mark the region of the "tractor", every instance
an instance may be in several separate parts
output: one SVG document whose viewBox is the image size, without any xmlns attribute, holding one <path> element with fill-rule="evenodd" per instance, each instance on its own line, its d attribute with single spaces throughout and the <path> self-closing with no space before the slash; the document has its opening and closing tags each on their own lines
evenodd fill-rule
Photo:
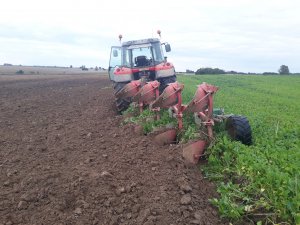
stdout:
<svg viewBox="0 0 300 225">
<path fill-rule="evenodd" d="M 157 80 L 160 84 L 159 90 L 161 94 L 168 84 L 176 81 L 175 69 L 172 63 L 167 62 L 167 57 L 164 56 L 164 52 L 162 46 L 164 46 L 165 52 L 170 52 L 171 50 L 170 44 L 166 43 L 161 43 L 160 39 L 156 38 L 149 38 L 146 39 L 123 42 L 121 46 L 112 46 L 111 49 L 110 61 L 108 70 L 110 79 L 113 83 L 116 96 L 115 100 L 117 111 L 120 113 L 128 108 L 131 102 L 131 98 L 121 98 L 117 97 L 119 92 L 129 83 L 132 81 L 140 80 L 144 83 Z M 122 36 L 120 34 L 119 38 L 121 43 Z M 157 32 L 160 36 L 160 31 Z"/>
<path fill-rule="evenodd" d="M 166 52 L 170 52 L 172 47 L 167 43 L 161 43 L 159 39 L 155 38 L 151 38 L 141 40 L 124 42 L 121 47 L 112 46 L 109 69 L 109 75 L 114 84 L 116 108 L 120 112 L 126 110 L 132 102 L 135 108 L 139 108 L 139 114 L 147 107 L 156 114 L 156 120 L 160 120 L 160 111 L 163 109 L 168 109 L 170 117 L 177 118 L 177 124 L 175 128 L 170 128 L 155 136 L 155 142 L 162 145 L 176 143 L 178 135 L 184 130 L 183 116 L 193 115 L 195 122 L 199 128 L 200 140 L 196 140 L 191 144 L 183 149 L 182 155 L 190 163 L 196 164 L 209 146 L 215 142 L 213 127 L 217 123 L 224 123 L 226 131 L 232 140 L 239 141 L 246 145 L 252 145 L 252 131 L 248 119 L 244 116 L 229 114 L 224 114 L 224 109 L 217 109 L 213 107 L 213 97 L 219 88 L 213 85 L 204 82 L 198 86 L 197 90 L 193 98 L 187 105 L 182 104 L 182 92 L 185 85 L 176 81 L 175 70 L 173 64 L 167 61 L 163 54 L 162 45 L 164 45 Z M 122 37 L 121 34 L 119 37 L 121 42 Z M 159 36 L 161 31 L 158 31 Z"/>
</svg>

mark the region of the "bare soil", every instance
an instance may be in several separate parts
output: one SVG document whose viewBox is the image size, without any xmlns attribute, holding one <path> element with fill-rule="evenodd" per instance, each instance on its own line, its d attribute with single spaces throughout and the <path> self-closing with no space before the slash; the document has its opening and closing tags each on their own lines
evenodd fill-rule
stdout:
<svg viewBox="0 0 300 225">
<path fill-rule="evenodd" d="M 0 75 L 14 75 L 18 74 L 23 75 L 55 75 L 59 74 L 68 75 L 72 75 L 76 74 L 77 75 L 81 74 L 88 75 L 86 74 L 91 74 L 108 73 L 102 69 L 101 69 L 97 71 L 94 69 L 82 70 L 81 68 L 75 67 L 71 68 L 67 67 L 63 67 L 45 66 L 26 66 L 18 65 L 4 66 L 0 65 Z M 24 74 L 20 74 L 20 71 L 24 72 L 22 73 Z"/>
<path fill-rule="evenodd" d="M 113 104 L 113 92 L 110 82 L 106 76 L 94 75 L 28 76 L 24 75 L 21 80 L 19 76 L 0 76 L 0 225 L 25 224 L 35 225 L 48 224 L 167 224 L 226 224 L 219 217 L 216 209 L 211 206 L 208 199 L 216 196 L 215 186 L 203 178 L 199 168 L 186 166 L 181 156 L 181 147 L 177 145 L 162 147 L 156 145 L 150 137 L 135 135 L 131 125 L 121 125 L 122 116 L 116 115 Z"/>
</svg>

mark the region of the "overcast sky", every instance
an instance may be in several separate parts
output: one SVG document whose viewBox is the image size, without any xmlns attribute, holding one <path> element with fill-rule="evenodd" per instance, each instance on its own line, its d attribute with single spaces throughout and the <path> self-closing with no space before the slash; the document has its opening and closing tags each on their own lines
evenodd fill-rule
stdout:
<svg viewBox="0 0 300 225">
<path fill-rule="evenodd" d="M 135 0 L 77 0 L 6 0 L 1 2 L 0 11 L 0 64 L 7 63 L 27 65 L 86 66 L 96 66 L 108 67 L 110 46 L 119 44 L 118 35 L 122 33 L 124 41 L 152 37 L 157 37 L 156 30 L 162 30 L 162 40 L 170 43 L 172 48 L 171 52 L 167 54 L 168 60 L 174 63 L 177 71 L 195 70 L 201 67 L 217 67 L 227 70 L 233 70 L 245 72 L 254 72 L 277 71 L 281 64 L 288 65 L 291 72 L 300 72 L 300 0 L 294 0 L 170 0 L 151 0 L 147 1 Z"/>
</svg>

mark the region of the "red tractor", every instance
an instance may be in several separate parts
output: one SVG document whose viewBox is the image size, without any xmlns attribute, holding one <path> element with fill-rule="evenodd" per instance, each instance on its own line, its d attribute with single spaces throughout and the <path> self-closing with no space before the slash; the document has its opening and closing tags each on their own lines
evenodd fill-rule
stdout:
<svg viewBox="0 0 300 225">
<path fill-rule="evenodd" d="M 165 52 L 170 52 L 172 47 L 167 43 L 161 43 L 159 39 L 154 38 L 124 42 L 121 47 L 112 47 L 110 60 L 109 73 L 110 78 L 114 83 L 116 107 L 119 112 L 126 110 L 132 101 L 134 102 L 133 106 L 139 109 L 140 114 L 147 107 L 156 114 L 155 120 L 160 120 L 160 113 L 162 109 L 168 109 L 170 117 L 177 118 L 177 125 L 173 128 L 169 128 L 156 136 L 155 141 L 160 144 L 169 144 L 177 142 L 177 137 L 182 131 L 184 127 L 183 121 L 183 117 L 188 114 L 193 114 L 195 121 L 199 128 L 200 139 L 183 149 L 183 156 L 188 162 L 197 163 L 200 157 L 203 156 L 205 149 L 215 141 L 213 127 L 217 123 L 225 122 L 226 129 L 230 137 L 234 140 L 239 141 L 247 145 L 252 144 L 252 131 L 248 119 L 242 116 L 229 114 L 225 115 L 223 109 L 213 109 L 213 97 L 219 88 L 204 82 L 197 87 L 197 90 L 192 100 L 186 105 L 182 104 L 182 92 L 185 86 L 177 82 L 174 67 L 163 55 L 162 45 L 165 45 Z"/>
<path fill-rule="evenodd" d="M 127 109 L 131 102 L 131 98 L 118 98 L 118 92 L 123 89 L 125 85 L 134 80 L 142 80 L 144 83 L 157 80 L 160 83 L 159 90 L 161 94 L 168 84 L 176 81 L 175 69 L 172 63 L 167 62 L 167 57 L 164 56 L 162 46 L 164 46 L 166 52 L 170 52 L 171 50 L 170 44 L 166 43 L 161 43 L 159 38 L 150 38 L 146 39 L 123 42 L 121 46 L 113 46 L 111 49 L 111 53 L 109 67 L 109 75 L 110 79 L 114 84 L 114 88 L 116 96 L 116 107 L 119 113 Z M 122 37 L 121 34 L 119 37 L 121 42 Z M 158 33 L 160 35 L 159 30 Z"/>
</svg>

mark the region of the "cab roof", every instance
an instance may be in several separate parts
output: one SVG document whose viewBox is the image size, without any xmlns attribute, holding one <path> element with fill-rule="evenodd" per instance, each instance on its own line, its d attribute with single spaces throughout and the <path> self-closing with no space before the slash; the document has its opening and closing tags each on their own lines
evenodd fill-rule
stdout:
<svg viewBox="0 0 300 225">
<path fill-rule="evenodd" d="M 147 44 L 160 42 L 161 41 L 157 38 L 149 38 L 147 39 L 135 40 L 124 42 L 123 41 L 122 46 L 140 45 L 143 45 Z"/>
</svg>

